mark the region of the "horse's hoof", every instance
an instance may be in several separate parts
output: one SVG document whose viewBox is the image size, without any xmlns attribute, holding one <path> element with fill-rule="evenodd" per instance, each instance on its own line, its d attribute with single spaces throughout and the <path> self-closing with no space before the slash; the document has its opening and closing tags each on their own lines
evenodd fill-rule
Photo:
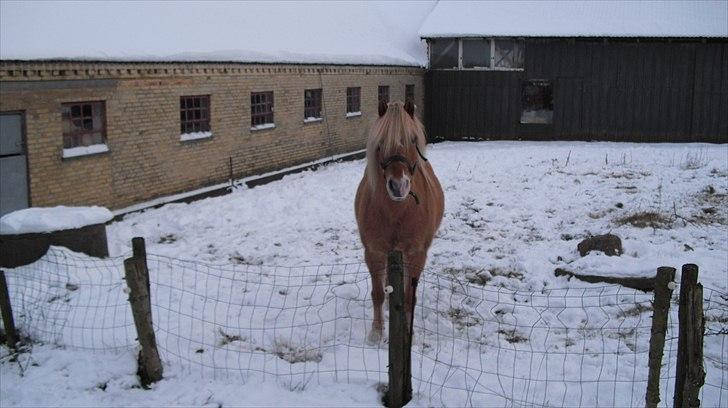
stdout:
<svg viewBox="0 0 728 408">
<path fill-rule="evenodd" d="M 370 345 L 375 345 L 380 343 L 382 339 L 382 332 L 379 330 L 371 330 L 368 336 L 367 337 L 367 343 Z"/>
</svg>

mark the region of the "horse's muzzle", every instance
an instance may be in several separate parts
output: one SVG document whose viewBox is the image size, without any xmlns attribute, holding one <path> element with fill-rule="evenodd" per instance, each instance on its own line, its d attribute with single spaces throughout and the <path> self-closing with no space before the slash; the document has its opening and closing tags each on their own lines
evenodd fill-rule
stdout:
<svg viewBox="0 0 728 408">
<path fill-rule="evenodd" d="M 402 201 L 406 199 L 410 191 L 410 182 L 408 178 L 397 179 L 391 178 L 387 180 L 387 190 L 389 195 L 392 200 L 397 201 Z"/>
</svg>

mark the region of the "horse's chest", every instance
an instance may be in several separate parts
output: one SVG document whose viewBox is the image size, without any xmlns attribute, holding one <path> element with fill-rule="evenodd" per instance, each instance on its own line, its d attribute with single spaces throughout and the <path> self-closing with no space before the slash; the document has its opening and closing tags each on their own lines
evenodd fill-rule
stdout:
<svg viewBox="0 0 728 408">
<path fill-rule="evenodd" d="M 375 230 L 370 231 L 379 237 L 391 249 L 404 246 L 417 245 L 417 242 L 427 240 L 428 226 L 421 215 L 410 212 L 406 212 L 402 214 L 380 214 L 376 215 L 377 220 Z"/>
</svg>

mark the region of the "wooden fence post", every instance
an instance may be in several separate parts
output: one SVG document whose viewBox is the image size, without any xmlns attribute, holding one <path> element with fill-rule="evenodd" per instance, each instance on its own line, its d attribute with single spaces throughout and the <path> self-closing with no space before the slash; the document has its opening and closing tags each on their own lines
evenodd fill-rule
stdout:
<svg viewBox="0 0 728 408">
<path fill-rule="evenodd" d="M 132 249 L 134 258 L 143 261 L 144 268 L 147 272 L 146 275 L 147 289 L 150 293 L 150 285 L 148 275 L 148 269 L 146 249 L 145 245 L 145 241 L 143 237 L 132 237 Z"/>
<path fill-rule="evenodd" d="M 163 369 L 158 351 L 152 322 L 151 303 L 149 287 L 149 273 L 146 261 L 146 252 L 143 238 L 133 238 L 132 244 L 134 251 L 134 256 L 124 260 L 125 278 L 130 291 L 129 298 L 139 341 L 141 348 L 138 358 L 138 374 L 144 387 L 161 379 L 163 375 Z"/>
<path fill-rule="evenodd" d="M 6 334 L 6 342 L 9 348 L 15 349 L 17 344 L 18 338 L 14 322 L 7 284 L 4 271 L 0 269 L 0 309 L 3 320 L 4 329 Z"/>
<path fill-rule="evenodd" d="M 390 408 L 400 408 L 410 401 L 412 396 L 411 375 L 411 332 L 407 321 L 405 308 L 404 275 L 402 252 L 398 251 L 390 251 L 388 255 L 387 268 L 387 283 L 392 287 L 392 291 L 389 295 L 389 372 L 389 383 L 387 393 L 385 397 L 385 405 Z"/>
<path fill-rule="evenodd" d="M 685 264 L 682 268 L 679 302 L 679 331 L 675 386 L 673 406 L 677 408 L 684 407 L 700 407 L 699 392 L 704 383 L 705 375 L 703 364 L 703 341 L 704 329 L 703 302 L 703 286 L 697 282 L 698 274 L 698 266 L 694 264 Z"/>
<path fill-rule="evenodd" d="M 665 339 L 666 335 L 668 316 L 674 285 L 671 285 L 675 277 L 676 268 L 666 267 L 660 267 L 657 271 L 655 282 L 653 309 L 649 354 L 649 368 L 646 397 L 646 408 L 655 408 L 660 401 L 659 385 Z"/>
</svg>

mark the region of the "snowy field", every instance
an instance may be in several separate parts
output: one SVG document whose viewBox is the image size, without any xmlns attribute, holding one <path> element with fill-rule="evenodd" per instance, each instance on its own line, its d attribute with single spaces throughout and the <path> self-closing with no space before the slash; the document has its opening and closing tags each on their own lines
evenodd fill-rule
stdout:
<svg viewBox="0 0 728 408">
<path fill-rule="evenodd" d="M 108 227 L 111 260 L 94 262 L 59 248 L 34 265 L 9 271 L 10 291 L 34 337 L 66 346 L 39 345 L 13 362 L 3 348 L 1 405 L 300 405 L 378 405 L 377 384 L 386 380 L 386 345 L 367 345 L 364 340 L 371 317 L 368 280 L 353 213 L 353 197 L 365 163 L 358 161 L 331 165 L 252 189 L 239 188 L 229 195 L 132 214 Z M 724 331 L 728 316 L 721 294 L 728 292 L 728 146 L 700 144 L 663 144 L 481 142 L 433 144 L 428 154 L 446 192 L 445 218 L 430 251 L 428 266 L 420 290 L 413 349 L 414 405 L 556 405 L 643 405 L 652 295 L 613 286 L 595 285 L 553 276 L 556 267 L 591 275 L 652 276 L 658 266 L 697 263 L 701 269 L 700 280 L 712 295 L 707 317 L 710 329 Z M 165 379 L 150 391 L 140 390 L 135 376 L 134 335 L 121 279 L 120 257 L 128 256 L 133 236 L 146 238 L 152 274 L 152 295 L 159 342 L 165 364 Z M 713 333 L 705 339 L 707 382 L 702 398 L 705 406 L 724 406 L 728 400 L 727 336 Z M 625 253 L 618 258 L 595 253 L 580 258 L 575 245 L 586 236 L 609 232 L 621 237 Z M 671 388 L 677 342 L 668 340 L 662 390 Z M 36 295 L 41 313 L 15 287 Z"/>
</svg>

